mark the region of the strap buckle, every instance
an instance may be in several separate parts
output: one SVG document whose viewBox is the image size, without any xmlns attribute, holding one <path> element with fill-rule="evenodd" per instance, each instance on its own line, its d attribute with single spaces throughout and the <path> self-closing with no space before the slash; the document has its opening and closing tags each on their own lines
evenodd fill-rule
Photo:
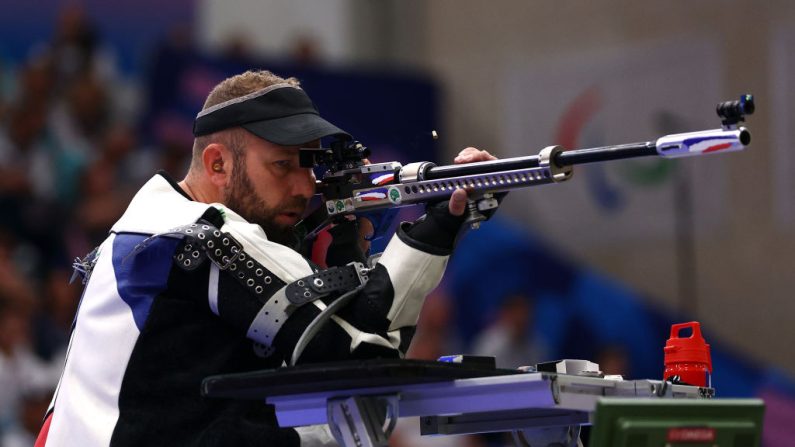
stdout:
<svg viewBox="0 0 795 447">
<path fill-rule="evenodd" d="M 207 247 L 206 252 L 209 258 L 217 265 L 220 270 L 227 270 L 240 256 L 243 251 L 242 246 L 231 234 L 223 232 L 216 240 L 224 247 L 220 247 L 216 250 L 221 250 L 221 256 L 216 255 L 219 252 Z M 227 252 L 231 253 L 230 257 Z"/>
<path fill-rule="evenodd" d="M 352 262 L 343 267 L 333 267 L 302 278 L 288 285 L 286 291 L 287 298 L 293 306 L 300 306 L 326 296 L 334 292 L 347 291 L 366 283 L 368 279 L 369 269 L 359 262 Z"/>
</svg>

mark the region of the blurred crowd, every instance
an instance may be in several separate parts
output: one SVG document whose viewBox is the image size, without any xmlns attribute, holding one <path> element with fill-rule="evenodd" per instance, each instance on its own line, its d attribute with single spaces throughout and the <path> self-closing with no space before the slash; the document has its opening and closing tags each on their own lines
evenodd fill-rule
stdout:
<svg viewBox="0 0 795 447">
<path fill-rule="evenodd" d="M 174 148 L 164 151 L 140 145 L 136 126 L 139 113 L 127 98 L 131 85 L 117 73 L 112 51 L 105 46 L 82 10 L 78 8 L 67 8 L 62 11 L 50 40 L 33 46 L 27 60 L 17 65 L 0 60 L 0 238 L 0 446 L 9 447 L 32 445 L 58 380 L 82 288 L 80 278 L 70 283 L 73 259 L 86 254 L 104 238 L 113 222 L 120 217 L 135 190 L 161 166 L 176 164 L 158 154 L 174 154 Z M 185 146 L 176 150 L 187 158 L 191 147 Z"/>
</svg>

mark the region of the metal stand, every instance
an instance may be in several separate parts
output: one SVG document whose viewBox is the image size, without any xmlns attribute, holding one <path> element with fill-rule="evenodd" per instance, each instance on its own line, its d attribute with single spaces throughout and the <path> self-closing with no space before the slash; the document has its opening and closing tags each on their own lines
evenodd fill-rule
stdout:
<svg viewBox="0 0 795 447">
<path fill-rule="evenodd" d="M 579 437 L 580 433 L 580 425 L 575 426 L 539 428 L 526 430 L 517 430 L 512 432 L 514 442 L 517 447 L 583 447 Z"/>
<path fill-rule="evenodd" d="M 399 394 L 387 396 L 357 396 L 329 399 L 327 405 L 328 424 L 335 439 L 341 446 L 360 447 L 388 447 L 388 440 L 394 428 L 398 418 L 398 406 Z"/>
</svg>

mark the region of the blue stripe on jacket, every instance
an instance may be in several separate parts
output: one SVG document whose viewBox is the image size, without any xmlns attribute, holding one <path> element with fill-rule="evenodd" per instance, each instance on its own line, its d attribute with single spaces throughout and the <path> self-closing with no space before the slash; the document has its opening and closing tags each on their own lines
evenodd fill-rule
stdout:
<svg viewBox="0 0 795 447">
<path fill-rule="evenodd" d="M 146 235 L 127 233 L 118 233 L 114 239 L 112 253 L 112 262 L 117 284 L 118 293 L 122 299 L 131 309 L 135 323 L 139 331 L 143 328 L 155 297 L 166 288 L 174 253 L 179 240 L 174 238 L 160 237 L 153 240 L 140 252 L 132 256 L 128 256 L 139 243 L 146 239 Z"/>
</svg>

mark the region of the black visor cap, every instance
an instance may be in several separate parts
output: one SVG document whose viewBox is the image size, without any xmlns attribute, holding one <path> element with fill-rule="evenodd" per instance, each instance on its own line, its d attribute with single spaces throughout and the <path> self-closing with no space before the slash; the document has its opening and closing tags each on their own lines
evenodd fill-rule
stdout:
<svg viewBox="0 0 795 447">
<path fill-rule="evenodd" d="M 275 144 L 289 146 L 299 145 L 329 136 L 336 136 L 346 139 L 352 138 L 348 133 L 320 117 L 311 100 L 302 89 L 287 85 L 270 90 L 261 95 L 227 105 L 205 114 L 200 114 L 194 122 L 193 136 L 207 135 L 225 129 L 239 126 L 244 128 L 257 136 Z"/>
</svg>

